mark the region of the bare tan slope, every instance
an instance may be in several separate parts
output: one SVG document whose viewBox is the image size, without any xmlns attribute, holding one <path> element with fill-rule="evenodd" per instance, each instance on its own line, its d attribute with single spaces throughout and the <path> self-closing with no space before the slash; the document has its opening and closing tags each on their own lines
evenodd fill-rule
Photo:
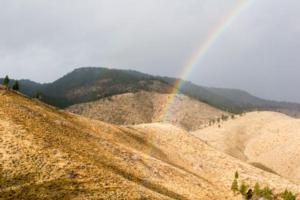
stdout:
<svg viewBox="0 0 300 200">
<path fill-rule="evenodd" d="M 130 125 L 146 123 L 158 122 L 166 107 L 169 103 L 172 97 L 172 94 L 163 94 L 152 92 L 140 92 L 136 93 L 128 93 L 106 98 L 93 102 L 74 105 L 68 108 L 67 110 L 90 118 L 96 119 L 115 124 L 124 125 Z M 211 119 L 219 118 L 222 114 L 227 115 L 227 113 L 203 103 L 183 95 L 176 95 L 173 101 L 173 105 L 166 116 L 165 121 L 172 124 L 183 128 L 187 130 L 196 130 L 202 127 Z"/>
<path fill-rule="evenodd" d="M 7 91 L 0 87 L 0 199 L 155 199 L 188 199 L 192 200 L 203 199 L 237 199 L 241 197 L 233 197 L 229 189 L 234 171 L 238 170 L 243 178 L 250 182 L 259 181 L 270 185 L 281 191 L 287 187 L 300 192 L 299 187 L 280 177 L 253 167 L 227 155 L 216 151 L 197 138 L 182 130 L 169 125 L 142 125 L 135 127 L 121 127 L 108 124 L 60 111 L 11 92 Z"/>
<path fill-rule="evenodd" d="M 273 171 L 300 184 L 300 120 L 289 117 L 283 114 L 272 112 L 253 112 L 245 115 L 245 116 L 223 123 L 219 129 L 216 124 L 215 126 L 200 130 L 193 133 L 196 136 L 202 139 L 218 149 L 242 160 L 246 161 L 264 169 Z"/>
<path fill-rule="evenodd" d="M 168 154 L 160 149 L 159 145 L 154 144 L 144 133 L 133 129 L 115 126 L 77 116 L 55 109 L 0 88 L 0 149 L 1 155 L 0 198 L 9 199 L 224 199 L 231 199 L 231 192 L 222 188 L 217 188 L 199 175 L 194 174 L 176 164 L 169 161 Z"/>
<path fill-rule="evenodd" d="M 246 181 L 247 184 L 253 185 L 257 182 L 269 185 L 278 192 L 290 187 L 295 191 L 299 191 L 299 186 L 296 186 L 288 181 L 272 173 L 267 172 L 225 154 L 216 150 L 194 136 L 186 132 L 171 125 L 157 124 L 150 124 L 146 125 L 139 125 L 134 128 L 139 131 L 144 132 L 147 137 L 147 140 L 152 141 L 152 143 L 160 147 L 160 149 L 168 155 L 169 162 L 174 163 L 184 169 L 200 177 L 204 180 L 213 185 L 214 185 L 214 189 L 222 189 L 227 190 L 231 185 L 233 179 L 232 174 L 236 170 L 240 172 L 241 179 Z M 216 193 L 218 191 L 212 191 Z"/>
</svg>

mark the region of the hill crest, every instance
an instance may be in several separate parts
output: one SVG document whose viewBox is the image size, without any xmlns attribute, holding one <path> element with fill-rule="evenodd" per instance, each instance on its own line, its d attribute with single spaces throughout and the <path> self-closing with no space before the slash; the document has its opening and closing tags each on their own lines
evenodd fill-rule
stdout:
<svg viewBox="0 0 300 200">
<path fill-rule="evenodd" d="M 77 104 L 67 108 L 68 111 L 91 118 L 115 124 L 124 125 L 130 125 L 147 123 L 160 122 L 161 118 L 164 114 L 164 123 L 169 123 L 189 131 L 192 130 L 196 130 L 202 128 L 208 124 L 210 120 L 220 118 L 224 115 L 230 115 L 229 113 L 222 111 L 202 102 L 181 94 L 175 95 L 152 92 L 142 91 L 135 93 L 127 93 L 101 99 L 97 101 L 81 104 Z M 169 103 L 172 97 L 172 105 Z M 165 107 L 169 107 L 167 111 Z"/>
<path fill-rule="evenodd" d="M 173 90 L 174 86 L 179 80 L 175 78 L 155 76 L 131 70 L 108 69 L 106 68 L 89 67 L 87 68 L 79 68 L 67 74 L 61 78 L 51 83 L 41 84 L 27 81 L 20 81 L 21 88 L 21 92 L 32 97 L 38 91 L 43 93 L 43 101 L 49 104 L 57 107 L 64 108 L 75 104 L 93 101 L 110 96 L 126 93 L 133 93 L 141 91 L 145 91 L 163 93 L 169 93 Z M 268 110 L 282 112 L 294 117 L 300 117 L 300 104 L 294 103 L 270 101 L 255 97 L 246 92 L 240 90 L 202 87 L 187 81 L 182 81 L 179 93 L 183 94 L 190 97 L 206 103 L 212 106 L 225 111 L 236 113 L 255 110 Z"/>
</svg>

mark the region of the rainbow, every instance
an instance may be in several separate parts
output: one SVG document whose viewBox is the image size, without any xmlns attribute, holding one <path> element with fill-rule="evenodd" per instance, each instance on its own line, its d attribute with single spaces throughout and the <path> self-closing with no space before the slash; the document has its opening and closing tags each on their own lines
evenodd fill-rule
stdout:
<svg viewBox="0 0 300 200">
<path fill-rule="evenodd" d="M 178 94 L 181 87 L 182 83 L 190 73 L 207 53 L 210 48 L 221 36 L 226 30 L 234 21 L 239 15 L 240 13 L 248 7 L 253 0 L 238 0 L 237 4 L 231 12 L 226 16 L 222 18 L 220 22 L 208 35 L 207 39 L 201 45 L 192 55 L 188 61 L 182 68 L 181 73 L 177 76 L 181 78 L 176 81 L 175 80 L 174 86 L 172 90 L 171 95 L 164 106 L 162 113 L 158 121 L 163 122 L 165 122 L 168 114 L 170 110 L 174 104 L 174 101 L 177 94 Z"/>
</svg>

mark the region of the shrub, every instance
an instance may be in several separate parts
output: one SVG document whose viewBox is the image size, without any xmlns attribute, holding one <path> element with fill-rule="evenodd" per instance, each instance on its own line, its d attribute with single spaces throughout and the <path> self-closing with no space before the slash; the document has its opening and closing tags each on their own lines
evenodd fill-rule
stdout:
<svg viewBox="0 0 300 200">
<path fill-rule="evenodd" d="M 274 199 L 274 195 L 272 190 L 267 186 L 261 190 L 261 197 L 265 198 L 266 200 L 270 200 Z"/>
<path fill-rule="evenodd" d="M 283 192 L 285 193 L 282 193 L 281 197 L 285 200 L 296 200 L 296 195 L 294 194 L 290 191 L 288 191 L 287 189 Z"/>
<path fill-rule="evenodd" d="M 261 193 L 262 194 L 260 186 L 258 182 L 257 182 L 254 187 L 254 191 L 253 192 L 255 196 L 260 197 L 261 197 Z"/>
<path fill-rule="evenodd" d="M 239 189 L 239 192 L 244 196 L 246 196 L 248 189 L 248 187 L 243 181 Z"/>
</svg>

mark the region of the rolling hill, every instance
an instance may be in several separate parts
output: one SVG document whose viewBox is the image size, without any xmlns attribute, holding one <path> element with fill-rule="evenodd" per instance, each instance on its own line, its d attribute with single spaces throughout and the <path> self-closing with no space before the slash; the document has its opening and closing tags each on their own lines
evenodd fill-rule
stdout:
<svg viewBox="0 0 300 200">
<path fill-rule="evenodd" d="M 21 92 L 32 97 L 37 90 L 43 94 L 43 101 L 51 105 L 58 107 L 63 108 L 76 104 L 95 101 L 105 97 L 127 93 L 135 93 L 141 91 L 147 91 L 168 94 L 173 90 L 174 84 L 179 80 L 174 78 L 149 75 L 135 71 L 90 67 L 85 68 L 79 68 L 67 74 L 61 78 L 51 83 L 43 84 L 36 83 L 28 80 L 20 80 Z M 225 111 L 237 113 L 254 110 L 264 110 L 277 111 L 285 113 L 295 117 L 299 117 L 300 109 L 300 104 L 294 103 L 270 101 L 255 97 L 246 92 L 240 90 L 216 88 L 205 87 L 199 86 L 187 81 L 183 81 L 180 88 L 180 93 Z"/>
<path fill-rule="evenodd" d="M 173 99 L 173 95 L 151 92 L 142 91 L 135 93 L 128 93 L 100 99 L 100 100 L 87 103 L 76 104 L 67 108 L 68 111 L 91 118 L 115 124 L 124 125 L 130 125 L 148 123 L 159 122 L 161 121 L 161 117 L 164 113 L 172 97 L 172 105 L 164 118 L 164 122 L 169 123 L 189 131 L 201 128 L 208 124 L 211 119 L 221 118 L 222 115 L 228 115 L 230 114 L 184 95 L 177 95 Z"/>
<path fill-rule="evenodd" d="M 192 134 L 207 142 L 210 145 L 223 152 L 254 165 L 278 174 L 300 184 L 300 157 L 297 155 L 300 150 L 300 120 L 289 117 L 283 114 L 272 112 L 251 112 L 241 117 L 222 123 L 220 128 L 216 125 L 200 130 L 193 132 Z"/>
<path fill-rule="evenodd" d="M 230 189 L 233 175 L 236 170 L 240 172 L 240 176 L 249 184 L 253 184 L 257 181 L 269 185 L 278 192 L 288 188 L 296 192 L 300 192 L 299 186 L 275 174 L 267 172 L 213 149 L 201 140 L 183 130 L 170 125 L 158 124 L 153 124 L 133 126 L 117 126 L 86 118 L 66 112 L 0 87 L 0 158 L 1 162 L 0 175 L 0 199 L 156 199 L 181 199 L 185 200 L 208 199 L 240 199 L 239 195 L 234 197 Z"/>
</svg>

